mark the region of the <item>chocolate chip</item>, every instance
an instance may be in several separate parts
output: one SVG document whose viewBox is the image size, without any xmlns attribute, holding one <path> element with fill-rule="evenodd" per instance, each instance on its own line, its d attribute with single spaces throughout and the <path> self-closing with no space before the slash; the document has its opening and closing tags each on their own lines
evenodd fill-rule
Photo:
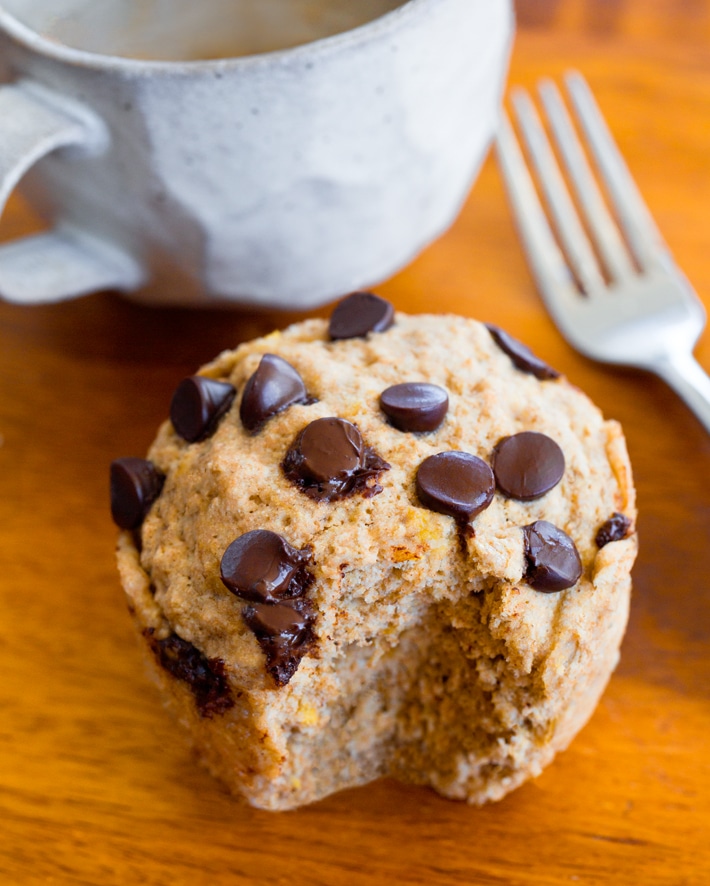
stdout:
<svg viewBox="0 0 710 886">
<path fill-rule="evenodd" d="M 311 582 L 312 576 L 303 568 L 310 559 L 310 550 L 300 551 L 291 546 L 281 535 L 267 530 L 254 530 L 241 535 L 228 546 L 221 559 L 220 576 L 222 581 L 229 590 L 242 599 L 258 602 L 277 602 L 287 597 L 300 596 Z"/>
<path fill-rule="evenodd" d="M 170 418 L 176 432 L 189 443 L 205 439 L 215 431 L 220 418 L 229 410 L 234 399 L 236 391 L 231 384 L 202 376 L 193 376 L 185 379 L 179 384 L 173 395 L 170 408 Z"/>
<path fill-rule="evenodd" d="M 528 347 L 500 328 L 491 324 L 486 324 L 491 336 L 502 351 L 507 354 L 518 369 L 532 375 L 541 380 L 554 379 L 559 377 L 560 373 L 534 355 Z"/>
<path fill-rule="evenodd" d="M 566 533 L 547 521 L 540 520 L 523 527 L 527 565 L 526 579 L 533 589 L 547 593 L 556 592 L 573 586 L 579 579 L 582 573 L 581 559 L 573 541 Z"/>
<path fill-rule="evenodd" d="M 631 520 L 625 515 L 616 511 L 599 529 L 596 535 L 595 540 L 598 547 L 601 548 L 613 541 L 618 541 L 628 536 L 631 525 Z"/>
<path fill-rule="evenodd" d="M 288 603 L 266 604 L 258 603 L 246 607 L 243 612 L 243 620 L 253 632 L 266 656 L 267 671 L 272 675 L 277 685 L 282 686 L 288 683 L 298 667 L 302 658 L 313 645 L 314 639 L 312 628 L 314 617 L 307 600 L 301 599 Z"/>
<path fill-rule="evenodd" d="M 151 628 L 143 632 L 159 665 L 174 677 L 187 685 L 193 694 L 200 715 L 208 719 L 217 714 L 222 714 L 234 705 L 226 674 L 224 662 L 220 659 L 208 659 L 194 645 L 174 634 L 164 639 L 156 639 Z"/>
<path fill-rule="evenodd" d="M 387 301 L 369 292 L 356 292 L 343 299 L 335 308 L 331 316 L 329 327 L 329 335 L 332 340 L 337 340 L 364 337 L 370 332 L 383 332 L 393 324 L 394 312 L 393 306 Z"/>
<path fill-rule="evenodd" d="M 110 464 L 110 490 L 111 512 L 114 522 L 122 529 L 137 529 L 142 523 L 152 504 L 161 492 L 165 477 L 150 460 L 129 457 L 115 460 Z"/>
<path fill-rule="evenodd" d="M 448 394 L 444 389 L 436 385 L 427 383 L 402 383 L 387 388 L 380 396 L 380 405 L 392 425 L 401 431 L 418 432 L 434 431 L 443 421 L 448 409 Z"/>
<path fill-rule="evenodd" d="M 461 521 L 471 519 L 489 506 L 493 498 L 495 487 L 493 473 L 487 463 L 475 456 L 461 451 L 447 451 L 428 457 L 420 464 L 416 477 L 416 489 L 419 498 L 424 505 L 432 510 L 452 516 Z"/>
<path fill-rule="evenodd" d="M 282 467 L 287 478 L 299 486 L 309 497 L 322 501 L 333 501 L 358 492 L 369 498 L 383 490 L 375 481 L 379 474 L 391 466 L 365 444 L 357 427 L 348 421 L 334 417 L 325 417 L 311 422 L 298 434 L 285 456 Z"/>
<path fill-rule="evenodd" d="M 526 431 L 502 439 L 493 450 L 492 465 L 498 489 L 507 497 L 523 501 L 530 501 L 540 498 L 557 485 L 561 480 L 565 470 L 565 461 L 563 452 L 557 443 L 545 434 L 536 432 Z"/>
<path fill-rule="evenodd" d="M 271 417 L 294 404 L 307 402 L 309 398 L 302 378 L 292 365 L 282 358 L 273 354 L 264 354 L 257 369 L 248 380 L 244 390 L 240 407 L 240 416 L 243 426 L 249 431 L 256 431 Z"/>
</svg>

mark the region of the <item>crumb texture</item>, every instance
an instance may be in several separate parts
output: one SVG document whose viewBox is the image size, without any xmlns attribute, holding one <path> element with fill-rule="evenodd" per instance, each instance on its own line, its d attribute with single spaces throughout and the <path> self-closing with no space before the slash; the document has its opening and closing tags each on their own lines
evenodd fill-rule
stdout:
<svg viewBox="0 0 710 886">
<path fill-rule="evenodd" d="M 122 580 L 152 668 L 177 716 L 187 724 L 197 751 L 215 774 L 255 806 L 286 810 L 385 774 L 432 787 L 448 797 L 479 803 L 499 798 L 541 770 L 587 722 L 615 666 L 628 615 L 630 572 L 636 551 L 634 490 L 622 430 L 561 376 L 539 378 L 518 368 L 484 325 L 461 317 L 395 315 L 392 327 L 360 338 L 330 340 L 326 320 L 309 320 L 222 354 L 199 374 L 234 386 L 235 400 L 208 437 L 189 443 L 165 420 L 147 457 L 166 478 L 141 527 L 139 551 L 135 533 L 121 532 L 118 558 Z M 297 551 L 308 551 L 311 579 L 297 606 L 308 613 L 310 633 L 290 680 L 280 686 L 265 666 L 265 652 L 243 615 L 249 605 L 220 580 L 220 560 L 234 539 L 259 529 L 279 534 Z M 523 501 L 496 491 L 489 505 L 467 521 L 427 508 L 417 495 L 416 470 L 426 458 L 447 451 L 466 452 L 490 465 L 500 441 L 526 431 L 549 436 L 565 459 L 561 480 L 537 498 Z M 368 491 L 330 500 L 309 496 L 285 475 L 282 464 L 290 447 L 311 421 L 334 417 L 354 424 L 367 448 L 387 464 Z M 572 539 L 581 560 L 582 576 L 572 587 L 544 594 L 528 584 L 524 526 L 547 520 Z M 251 430 L 239 419 L 242 394 L 265 354 L 276 355 L 294 368 L 306 391 Z M 397 429 L 379 404 L 384 390 L 403 383 L 433 384 L 448 396 L 448 409 L 434 431 L 418 432 Z M 616 512 L 629 519 L 628 533 L 600 548 L 594 538 Z"/>
</svg>

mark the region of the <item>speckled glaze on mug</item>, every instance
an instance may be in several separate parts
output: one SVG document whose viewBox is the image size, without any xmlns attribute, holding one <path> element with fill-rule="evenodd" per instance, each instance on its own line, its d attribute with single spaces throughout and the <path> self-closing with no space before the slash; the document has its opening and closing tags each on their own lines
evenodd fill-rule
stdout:
<svg viewBox="0 0 710 886">
<path fill-rule="evenodd" d="M 306 309 L 383 280 L 401 268 L 451 224 L 463 203 L 495 130 L 513 31 L 512 0 L 363 0 L 358 21 L 347 15 L 344 0 L 291 0 L 292 22 L 283 19 L 284 0 L 203 0 L 197 5 L 181 0 L 45 0 L 0 0 L 0 209 L 16 184 L 53 227 L 46 233 L 0 246 L 0 296 L 22 303 L 53 301 L 112 287 L 148 303 L 183 305 L 238 304 Z M 251 40 L 236 46 L 223 37 L 240 32 L 234 10 L 251 14 Z M 214 59 L 215 54 L 256 50 L 257 54 Z M 255 8 L 263 11 L 258 30 L 254 22 Z"/>
</svg>

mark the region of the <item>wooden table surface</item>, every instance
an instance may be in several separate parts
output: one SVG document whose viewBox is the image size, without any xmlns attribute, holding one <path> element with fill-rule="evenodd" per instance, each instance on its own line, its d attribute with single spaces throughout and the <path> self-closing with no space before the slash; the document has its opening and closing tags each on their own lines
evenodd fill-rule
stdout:
<svg viewBox="0 0 710 886">
<path fill-rule="evenodd" d="M 290 316 L 144 309 L 108 293 L 54 306 L 0 308 L 0 884 L 391 884 L 710 884 L 710 578 L 710 437 L 662 383 L 642 374 L 594 366 L 567 347 L 547 319 L 526 268 L 495 163 L 490 159 L 454 227 L 405 271 L 378 289 L 401 309 L 454 311 L 503 325 L 564 372 L 625 427 L 639 491 L 641 552 L 635 571 L 635 593 L 620 665 L 591 723 L 543 775 L 497 804 L 479 810 L 447 801 L 430 792 L 384 780 L 293 813 L 256 812 L 235 802 L 194 761 L 145 675 L 114 567 L 114 531 L 107 508 L 107 465 L 116 455 L 143 454 L 180 378 L 227 346 L 295 319 Z M 682 267 L 710 308 L 710 5 L 708 0 L 522 0 L 510 82 L 529 84 L 574 65 L 586 74 L 663 232 Z M 38 228 L 38 222 L 16 196 L 0 224 L 2 240 Z M 705 333 L 695 353 L 710 370 L 710 333 Z"/>
</svg>

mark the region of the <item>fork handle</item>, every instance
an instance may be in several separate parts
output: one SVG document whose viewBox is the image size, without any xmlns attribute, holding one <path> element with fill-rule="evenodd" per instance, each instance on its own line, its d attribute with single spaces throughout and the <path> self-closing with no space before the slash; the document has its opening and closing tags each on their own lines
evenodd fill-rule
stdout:
<svg viewBox="0 0 710 886">
<path fill-rule="evenodd" d="M 683 354 L 664 357 L 649 368 L 663 379 L 669 386 L 673 388 L 695 414 L 708 432 L 710 432 L 710 377 L 698 363 L 691 354 Z"/>
</svg>

